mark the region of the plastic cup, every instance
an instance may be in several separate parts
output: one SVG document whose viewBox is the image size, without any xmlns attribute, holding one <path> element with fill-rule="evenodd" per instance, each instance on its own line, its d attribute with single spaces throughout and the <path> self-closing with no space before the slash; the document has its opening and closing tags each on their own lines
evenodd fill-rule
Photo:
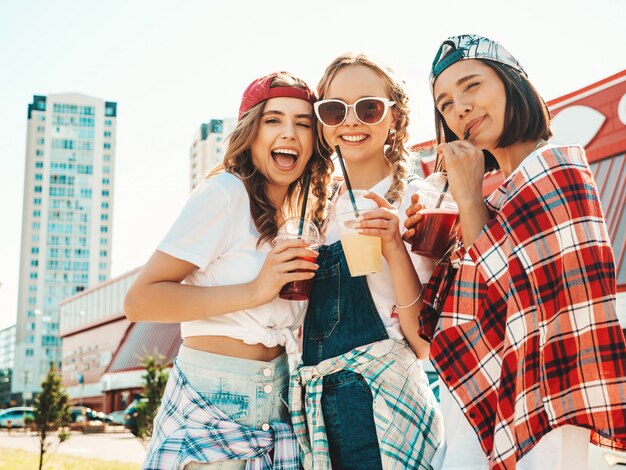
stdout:
<svg viewBox="0 0 626 470">
<path fill-rule="evenodd" d="M 283 240 L 304 239 L 310 246 L 313 250 L 321 245 L 321 237 L 318 228 L 310 221 L 301 219 L 299 217 L 286 219 L 279 229 L 277 235 L 274 240 L 275 243 Z M 299 301 L 308 300 L 309 298 L 312 285 L 312 279 L 290 282 L 284 285 L 279 294 L 279 297 L 286 300 Z M 296 259 L 303 259 L 311 262 L 315 262 L 316 257 L 299 257 Z M 301 270 L 299 269 L 294 272 L 310 272 L 307 270 Z M 302 221 L 302 234 L 299 233 L 301 223 Z"/>
<path fill-rule="evenodd" d="M 459 213 L 457 205 L 449 193 L 443 193 L 434 186 L 425 185 L 417 191 L 419 198 L 419 202 L 425 207 L 420 211 L 423 219 L 414 227 L 415 233 L 411 240 L 411 250 L 415 253 L 432 259 L 439 260 L 445 256 L 451 244 L 456 237 L 459 226 Z"/>
<path fill-rule="evenodd" d="M 358 216 L 378 208 L 375 202 L 362 196 L 368 191 L 360 190 L 352 190 L 358 210 L 358 215 L 354 210 L 352 203 L 347 192 L 341 195 L 338 199 L 335 206 L 335 216 L 339 229 L 339 235 L 350 273 L 353 278 L 382 271 L 382 253 L 380 236 L 369 236 L 358 233 L 354 227 Z"/>
</svg>

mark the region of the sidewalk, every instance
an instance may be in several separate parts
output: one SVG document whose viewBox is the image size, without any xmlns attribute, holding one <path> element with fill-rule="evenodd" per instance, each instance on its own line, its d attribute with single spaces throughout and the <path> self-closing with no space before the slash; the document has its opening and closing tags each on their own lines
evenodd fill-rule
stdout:
<svg viewBox="0 0 626 470">
<path fill-rule="evenodd" d="M 57 453 L 67 455 L 104 460 L 114 460 L 142 464 L 146 451 L 141 443 L 130 432 L 87 434 L 73 431 L 70 439 L 61 444 Z M 0 448 L 7 448 L 22 449 L 29 452 L 39 453 L 39 441 L 35 433 L 26 434 L 20 430 L 13 430 L 9 436 L 6 430 L 0 430 Z M 55 443 L 52 448 L 57 448 Z"/>
</svg>

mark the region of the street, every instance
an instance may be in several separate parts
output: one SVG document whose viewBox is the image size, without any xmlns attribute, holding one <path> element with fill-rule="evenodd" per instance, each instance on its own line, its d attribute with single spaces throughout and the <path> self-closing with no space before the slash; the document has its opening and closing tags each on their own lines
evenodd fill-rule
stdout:
<svg viewBox="0 0 626 470">
<path fill-rule="evenodd" d="M 105 460 L 114 460 L 141 464 L 146 452 L 142 444 L 129 432 L 102 433 L 86 434 L 79 432 L 72 432 L 71 438 L 63 443 L 59 448 L 58 453 L 72 456 Z M 33 433 L 25 435 L 21 430 L 13 430 L 10 435 L 3 429 L 0 433 L 0 448 L 12 448 L 21 449 L 35 453 L 39 453 L 39 442 L 37 436 Z"/>
</svg>

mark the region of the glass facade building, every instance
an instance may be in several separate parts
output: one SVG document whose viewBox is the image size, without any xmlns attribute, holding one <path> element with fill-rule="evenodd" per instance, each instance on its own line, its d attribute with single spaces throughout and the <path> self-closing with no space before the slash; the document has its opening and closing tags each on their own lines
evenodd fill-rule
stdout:
<svg viewBox="0 0 626 470">
<path fill-rule="evenodd" d="M 12 387 L 14 392 L 24 392 L 27 400 L 32 393 L 39 391 L 41 379 L 52 364 L 59 368 L 61 356 L 59 333 L 59 304 L 62 300 L 110 278 L 114 169 L 117 104 L 81 94 L 72 93 L 43 96 L 36 95 L 28 108 L 27 135 L 17 324 L 16 329 L 16 362 Z"/>
</svg>

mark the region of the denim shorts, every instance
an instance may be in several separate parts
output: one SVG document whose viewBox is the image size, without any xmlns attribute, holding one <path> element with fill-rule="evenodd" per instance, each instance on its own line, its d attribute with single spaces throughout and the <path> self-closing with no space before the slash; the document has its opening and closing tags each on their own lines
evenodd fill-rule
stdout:
<svg viewBox="0 0 626 470">
<path fill-rule="evenodd" d="M 287 404 L 289 381 L 289 371 L 286 353 L 269 362 L 237 358 L 204 352 L 181 345 L 176 362 L 192 387 L 202 396 L 216 406 L 233 420 L 243 425 L 259 429 L 268 430 L 270 423 L 276 421 L 289 422 L 289 414 Z M 230 461 L 212 464 L 188 463 L 184 469 L 209 468 L 213 470 L 222 469 L 244 469 L 247 461 Z"/>
</svg>

